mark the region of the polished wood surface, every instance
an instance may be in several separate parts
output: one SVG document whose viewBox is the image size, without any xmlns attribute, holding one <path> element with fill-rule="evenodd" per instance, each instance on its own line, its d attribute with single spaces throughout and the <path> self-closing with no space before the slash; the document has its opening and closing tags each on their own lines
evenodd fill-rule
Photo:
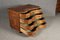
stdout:
<svg viewBox="0 0 60 40">
<path fill-rule="evenodd" d="M 60 0 L 57 0 L 56 11 L 56 12 L 60 12 Z"/>
</svg>

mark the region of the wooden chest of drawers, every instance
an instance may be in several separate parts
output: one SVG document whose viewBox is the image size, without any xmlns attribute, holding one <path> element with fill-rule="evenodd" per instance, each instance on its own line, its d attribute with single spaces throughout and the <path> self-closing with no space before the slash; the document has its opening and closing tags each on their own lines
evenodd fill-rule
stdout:
<svg viewBox="0 0 60 40">
<path fill-rule="evenodd" d="M 45 28 L 46 27 L 46 23 L 44 19 L 43 14 L 40 7 L 39 6 L 31 5 L 22 5 L 20 6 L 9 8 L 8 9 L 9 16 L 10 24 L 11 27 L 19 32 L 21 32 L 28 36 L 32 36 L 33 35 L 39 30 L 42 28 Z"/>
<path fill-rule="evenodd" d="M 60 0 L 57 0 L 57 6 L 56 11 L 59 12 L 60 12 Z"/>
</svg>

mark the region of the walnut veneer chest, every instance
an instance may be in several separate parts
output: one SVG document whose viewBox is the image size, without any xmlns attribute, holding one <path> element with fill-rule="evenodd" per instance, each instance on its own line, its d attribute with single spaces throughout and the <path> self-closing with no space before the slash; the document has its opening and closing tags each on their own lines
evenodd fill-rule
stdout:
<svg viewBox="0 0 60 40">
<path fill-rule="evenodd" d="M 60 0 L 57 0 L 56 11 L 56 12 L 60 12 Z"/>
<path fill-rule="evenodd" d="M 10 22 L 10 26 L 14 29 L 19 32 L 21 32 L 28 36 L 32 36 L 33 35 L 39 30 L 42 28 L 45 28 L 46 27 L 46 23 L 43 16 L 43 12 L 42 12 L 40 7 L 38 6 L 32 5 L 28 4 L 30 5 L 22 5 L 10 8 L 8 8 L 9 18 Z"/>
</svg>

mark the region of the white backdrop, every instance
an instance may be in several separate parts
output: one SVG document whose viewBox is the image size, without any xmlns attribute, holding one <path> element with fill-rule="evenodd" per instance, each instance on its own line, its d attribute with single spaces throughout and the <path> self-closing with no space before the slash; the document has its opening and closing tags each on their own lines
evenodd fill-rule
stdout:
<svg viewBox="0 0 60 40">
<path fill-rule="evenodd" d="M 57 0 L 2 0 L 3 4 L 3 7 L 8 7 L 17 5 L 24 4 L 30 4 L 39 5 L 42 9 L 46 17 L 47 16 L 55 16 L 56 3 Z"/>
</svg>

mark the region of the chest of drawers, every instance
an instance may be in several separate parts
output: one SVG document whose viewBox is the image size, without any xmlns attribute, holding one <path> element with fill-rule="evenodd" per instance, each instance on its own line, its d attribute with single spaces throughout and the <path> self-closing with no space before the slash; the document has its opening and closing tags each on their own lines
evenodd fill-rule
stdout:
<svg viewBox="0 0 60 40">
<path fill-rule="evenodd" d="M 28 36 L 32 36 L 33 35 L 39 30 L 42 28 L 45 28 L 46 27 L 46 23 L 44 19 L 43 14 L 40 7 L 39 6 L 31 5 L 23 5 L 19 6 L 10 8 L 8 8 L 9 17 L 10 25 L 11 27 L 19 32 L 21 32 Z"/>
<path fill-rule="evenodd" d="M 60 12 L 60 0 L 57 0 L 57 6 L 56 11 L 59 12 Z"/>
</svg>

